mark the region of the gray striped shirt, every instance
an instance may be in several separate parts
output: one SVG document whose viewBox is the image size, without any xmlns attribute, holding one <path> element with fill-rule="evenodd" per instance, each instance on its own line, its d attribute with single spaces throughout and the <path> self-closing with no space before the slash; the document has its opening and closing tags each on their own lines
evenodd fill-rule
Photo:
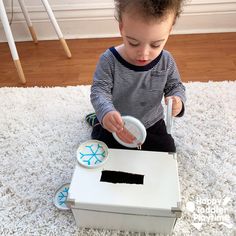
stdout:
<svg viewBox="0 0 236 236">
<path fill-rule="evenodd" d="M 101 122 L 105 114 L 110 111 L 118 111 L 122 115 L 127 115 L 134 116 L 142 122 L 146 128 L 148 128 L 164 117 L 162 104 L 161 103 L 163 96 L 179 96 L 184 104 L 186 99 L 185 94 L 185 88 L 181 82 L 179 73 L 175 62 L 169 51 L 163 50 L 159 56 L 146 66 L 136 66 L 129 63 L 123 59 L 113 46 L 102 54 L 96 68 L 93 83 L 91 87 L 91 102 L 94 108 L 99 121 Z M 184 111 L 184 105 L 180 115 L 179 116 L 183 115 Z"/>
</svg>

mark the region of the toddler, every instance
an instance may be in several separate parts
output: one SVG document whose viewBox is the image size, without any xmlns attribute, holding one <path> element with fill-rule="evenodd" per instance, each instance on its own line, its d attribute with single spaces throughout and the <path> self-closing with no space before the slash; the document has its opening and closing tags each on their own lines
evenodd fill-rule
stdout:
<svg viewBox="0 0 236 236">
<path fill-rule="evenodd" d="M 184 104 L 186 100 L 185 93 L 185 88 L 181 81 L 180 76 L 175 62 L 169 51 L 163 50 L 174 24 L 181 11 L 183 1 L 179 0 L 115 0 L 116 13 L 116 17 L 119 23 L 119 29 L 123 40 L 122 44 L 108 49 L 101 55 L 97 65 L 91 89 L 91 102 L 95 110 L 95 114 L 90 114 L 86 116 L 87 121 L 93 126 L 92 134 L 92 138 L 105 142 L 109 148 L 126 148 L 118 143 L 113 137 L 112 132 L 115 132 L 121 140 L 128 143 L 132 143 L 135 138 L 124 127 L 122 116 L 127 115 L 132 116 L 140 120 L 144 125 L 147 132 L 147 136 L 145 141 L 142 145 L 143 150 L 171 152 L 176 152 L 174 140 L 171 135 L 167 133 L 164 120 L 163 107 L 161 103 L 164 96 L 166 103 L 168 99 L 173 99 L 173 106 L 172 115 L 180 117 L 184 114 Z"/>
</svg>

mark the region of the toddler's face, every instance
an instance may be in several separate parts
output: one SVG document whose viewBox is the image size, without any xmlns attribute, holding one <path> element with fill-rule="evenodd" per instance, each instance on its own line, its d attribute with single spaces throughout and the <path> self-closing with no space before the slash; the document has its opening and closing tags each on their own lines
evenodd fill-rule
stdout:
<svg viewBox="0 0 236 236">
<path fill-rule="evenodd" d="M 135 65 L 139 66 L 143 66 L 148 64 L 158 56 L 164 47 L 167 40 L 169 36 L 173 24 L 174 14 L 170 14 L 161 21 L 153 21 L 149 23 L 145 22 L 142 18 L 132 16 L 126 13 L 122 14 L 122 21 L 119 26 L 121 35 L 123 39 L 124 44 L 123 51 L 123 55 L 128 62 Z"/>
</svg>

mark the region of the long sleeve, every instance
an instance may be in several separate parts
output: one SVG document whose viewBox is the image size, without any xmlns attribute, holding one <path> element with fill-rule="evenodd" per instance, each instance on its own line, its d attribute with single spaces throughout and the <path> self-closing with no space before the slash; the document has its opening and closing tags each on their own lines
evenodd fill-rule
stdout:
<svg viewBox="0 0 236 236">
<path fill-rule="evenodd" d="M 164 93 L 165 97 L 170 96 L 176 96 L 180 97 L 183 105 L 183 107 L 180 113 L 177 115 L 178 117 L 183 116 L 185 108 L 186 96 L 185 92 L 185 88 L 181 81 L 179 72 L 178 71 L 176 64 L 172 56 L 170 54 L 169 58 L 167 71 L 168 71 L 167 81 L 164 89 Z"/>
<path fill-rule="evenodd" d="M 93 83 L 91 87 L 91 94 L 90 96 L 91 102 L 95 110 L 98 120 L 101 122 L 105 114 L 110 111 L 114 111 L 115 109 L 112 100 L 113 79 L 112 70 L 112 66 L 108 59 L 103 55 L 102 55 L 98 63 L 94 74 Z"/>
</svg>

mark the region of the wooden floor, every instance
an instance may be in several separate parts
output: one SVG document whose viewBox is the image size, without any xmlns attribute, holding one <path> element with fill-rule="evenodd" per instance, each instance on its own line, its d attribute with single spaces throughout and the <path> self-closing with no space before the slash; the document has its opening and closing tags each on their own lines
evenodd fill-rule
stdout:
<svg viewBox="0 0 236 236">
<path fill-rule="evenodd" d="M 106 49 L 121 42 L 121 38 L 111 38 L 107 39 L 87 39 L 67 40 L 68 45 L 72 53 L 72 59 L 67 59 L 59 41 L 40 41 L 37 46 L 32 42 L 21 42 L 17 43 L 18 52 L 26 78 L 27 82 L 24 86 L 20 84 L 11 56 L 7 43 L 0 43 L 0 87 L 8 86 L 11 87 L 51 86 L 59 86 L 78 85 L 91 84 L 92 79 L 96 64 L 100 54 Z M 174 56 L 180 71 L 183 82 L 192 81 L 213 81 L 236 80 L 236 33 L 223 33 L 219 34 L 179 35 L 171 35 L 165 49 L 170 51 Z"/>
</svg>

